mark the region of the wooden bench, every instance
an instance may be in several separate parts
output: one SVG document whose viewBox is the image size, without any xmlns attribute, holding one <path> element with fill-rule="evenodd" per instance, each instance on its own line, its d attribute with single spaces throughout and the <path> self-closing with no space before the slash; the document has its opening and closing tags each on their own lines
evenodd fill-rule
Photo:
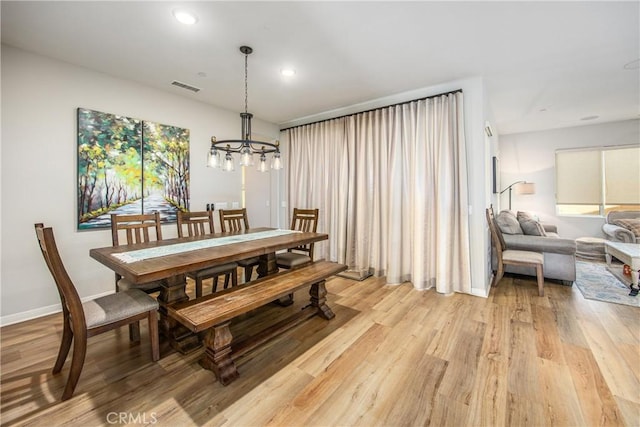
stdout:
<svg viewBox="0 0 640 427">
<path fill-rule="evenodd" d="M 326 304 L 326 293 L 325 280 L 330 277 L 347 269 L 345 265 L 324 261 L 319 261 L 300 268 L 277 273 L 266 277 L 194 300 L 177 304 L 167 308 L 169 315 L 195 333 L 207 331 L 204 341 L 206 348 L 201 364 L 205 368 L 213 371 L 220 382 L 225 386 L 239 376 L 234 360 L 276 335 L 317 314 L 328 321 L 336 316 Z M 298 313 L 266 329 L 256 336 L 239 344 L 235 342 L 232 350 L 232 335 L 229 328 L 232 319 L 287 295 L 310 285 L 310 304 Z"/>
</svg>

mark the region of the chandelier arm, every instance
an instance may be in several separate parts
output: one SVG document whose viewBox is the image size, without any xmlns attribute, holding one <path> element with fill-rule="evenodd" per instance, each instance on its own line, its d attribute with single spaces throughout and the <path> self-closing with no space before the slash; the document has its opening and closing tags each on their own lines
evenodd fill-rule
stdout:
<svg viewBox="0 0 640 427">
<path fill-rule="evenodd" d="M 212 142 L 212 147 L 221 151 L 235 153 L 240 153 L 243 148 L 249 147 L 252 153 L 258 154 L 259 153 L 270 153 L 279 152 L 279 144 L 272 143 L 268 142 L 248 140 L 240 140 L 223 140 Z M 257 145 L 260 148 L 256 148 Z"/>
</svg>

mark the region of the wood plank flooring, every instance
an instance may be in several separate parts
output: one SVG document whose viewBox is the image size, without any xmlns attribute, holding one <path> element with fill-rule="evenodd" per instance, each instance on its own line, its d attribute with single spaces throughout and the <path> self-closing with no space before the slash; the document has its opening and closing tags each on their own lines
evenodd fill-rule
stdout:
<svg viewBox="0 0 640 427">
<path fill-rule="evenodd" d="M 150 362 L 146 325 L 142 327 L 142 344 L 129 343 L 127 327 L 90 339 L 85 366 L 72 400 L 59 402 L 69 368 L 69 360 L 61 375 L 51 375 L 61 334 L 60 314 L 1 328 L 0 422 L 4 426 L 24 425 L 43 426 L 151 425 L 168 426 L 424 426 L 561 426 L 640 425 L 640 309 L 584 299 L 578 289 L 546 281 L 544 297 L 538 297 L 534 278 L 506 276 L 488 299 L 458 294 L 443 296 L 431 290 L 419 293 L 410 285 L 386 286 L 382 279 L 370 278 L 362 282 L 336 277 L 327 281 L 328 302 L 337 316 L 331 321 L 314 318 L 238 361 L 240 377 L 226 388 L 216 382 L 214 375 L 197 364 L 203 350 L 182 356 L 163 344 L 159 363 Z M 292 307 L 267 306 L 239 319 L 231 330 L 238 337 L 290 313 L 309 302 L 305 291 L 299 291 Z"/>
</svg>

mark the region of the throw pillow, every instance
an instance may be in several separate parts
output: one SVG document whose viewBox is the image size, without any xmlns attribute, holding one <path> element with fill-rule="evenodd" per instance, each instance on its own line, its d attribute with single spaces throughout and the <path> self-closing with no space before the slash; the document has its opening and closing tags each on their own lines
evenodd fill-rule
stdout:
<svg viewBox="0 0 640 427">
<path fill-rule="evenodd" d="M 530 213 L 528 212 L 518 211 L 517 214 L 517 219 L 520 223 L 521 222 L 525 220 L 531 220 L 538 221 L 538 218 L 534 216 Z"/>
<path fill-rule="evenodd" d="M 613 221 L 613 224 L 628 229 L 633 232 L 636 238 L 640 237 L 640 219 L 618 219 Z"/>
<path fill-rule="evenodd" d="M 516 215 L 512 212 L 507 210 L 502 210 L 496 218 L 496 222 L 502 233 L 507 234 L 523 234 L 523 231 L 517 219 Z"/>
<path fill-rule="evenodd" d="M 532 220 L 524 220 L 519 223 L 525 235 L 546 236 L 546 233 L 542 225 L 538 221 Z"/>
</svg>

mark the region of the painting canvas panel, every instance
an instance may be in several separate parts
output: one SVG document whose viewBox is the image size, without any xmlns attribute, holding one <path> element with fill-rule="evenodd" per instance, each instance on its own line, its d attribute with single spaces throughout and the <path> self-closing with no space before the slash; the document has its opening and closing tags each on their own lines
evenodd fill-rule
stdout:
<svg viewBox="0 0 640 427">
<path fill-rule="evenodd" d="M 189 130 L 87 109 L 78 108 L 78 229 L 89 229 L 110 227 L 110 214 L 136 214 L 159 211 L 163 222 L 175 221 L 177 209 L 189 209 Z"/>
<path fill-rule="evenodd" d="M 143 125 L 143 180 L 144 200 L 143 207 L 144 213 L 159 211 L 164 221 L 175 221 L 177 210 L 188 210 L 189 204 L 189 130 L 177 127 L 145 121 Z"/>
</svg>

